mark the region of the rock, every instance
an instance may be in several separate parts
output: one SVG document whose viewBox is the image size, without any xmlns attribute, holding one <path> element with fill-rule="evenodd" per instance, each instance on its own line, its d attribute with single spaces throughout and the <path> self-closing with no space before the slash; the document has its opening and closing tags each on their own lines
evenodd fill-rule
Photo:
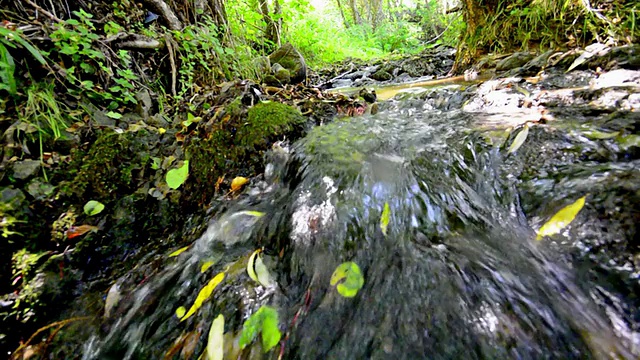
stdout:
<svg viewBox="0 0 640 360">
<path fill-rule="evenodd" d="M 7 187 L 0 190 L 0 203 L 5 204 L 9 209 L 16 210 L 20 209 L 23 205 L 27 205 L 23 202 L 26 200 L 26 197 L 22 191 L 11 187 Z"/>
<path fill-rule="evenodd" d="M 287 43 L 270 55 L 269 59 L 272 64 L 277 63 L 281 65 L 290 72 L 290 80 L 293 84 L 305 81 L 307 74 L 307 67 L 303 56 L 289 43 Z"/>
<path fill-rule="evenodd" d="M 264 75 L 269 74 L 272 68 L 271 63 L 268 56 L 261 56 L 253 60 L 256 71 L 259 76 L 263 76 Z"/>
<path fill-rule="evenodd" d="M 368 75 L 367 74 L 365 71 L 355 71 L 355 72 L 348 74 L 344 75 L 343 78 L 352 80 L 356 80 L 364 77 Z"/>
<path fill-rule="evenodd" d="M 392 75 L 388 72 L 383 69 L 381 69 L 371 75 L 371 78 L 377 81 L 387 81 L 392 79 Z"/>
<path fill-rule="evenodd" d="M 280 84 L 284 85 L 285 84 L 289 84 L 291 80 L 290 74 L 289 70 L 285 69 L 282 65 L 276 63 L 272 66 L 271 70 L 273 74 L 274 77 L 278 80 Z"/>
<path fill-rule="evenodd" d="M 145 89 L 140 91 L 136 94 L 137 106 L 136 110 L 139 115 L 145 120 L 149 118 L 153 106 L 153 102 L 149 91 Z"/>
<path fill-rule="evenodd" d="M 35 175 L 38 171 L 40 167 L 40 161 L 28 159 L 27 160 L 19 161 L 13 164 L 13 177 L 16 179 L 23 180 L 31 177 Z"/>
<path fill-rule="evenodd" d="M 269 86 L 279 86 L 281 85 L 279 81 L 274 75 L 269 74 L 265 76 L 263 80 L 264 84 L 268 85 Z"/>
<path fill-rule="evenodd" d="M 551 50 L 539 55 L 525 64 L 523 67 L 523 70 L 528 73 L 531 72 L 536 72 L 543 68 L 547 65 L 547 62 L 550 57 L 556 50 Z"/>
<path fill-rule="evenodd" d="M 27 192 L 36 200 L 40 201 L 44 200 L 50 196 L 54 193 L 55 187 L 49 183 L 41 181 L 41 180 L 36 178 L 31 181 L 27 187 Z"/>
<path fill-rule="evenodd" d="M 532 60 L 534 56 L 527 52 L 517 52 L 507 57 L 499 62 L 496 67 L 496 71 L 506 71 L 521 67 L 531 60 Z"/>
</svg>

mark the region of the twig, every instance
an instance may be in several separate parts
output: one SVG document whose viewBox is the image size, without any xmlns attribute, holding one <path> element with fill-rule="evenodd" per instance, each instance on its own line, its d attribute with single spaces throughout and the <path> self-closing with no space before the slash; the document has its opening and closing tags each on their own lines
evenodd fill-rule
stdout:
<svg viewBox="0 0 640 360">
<path fill-rule="evenodd" d="M 65 320 L 52 323 L 39 329 L 24 343 L 19 346 L 14 353 L 15 355 L 19 351 L 26 347 L 30 344 L 32 340 L 42 332 L 50 328 L 58 326 L 62 327 L 72 322 L 91 319 L 93 317 L 87 316 L 82 317 L 78 317 L 72 318 Z"/>
<path fill-rule="evenodd" d="M 63 23 L 65 22 L 54 15 L 30 0 L 24 0 L 25 2 L 29 4 L 33 7 L 38 11 L 42 13 L 51 19 L 59 23 Z"/>
<path fill-rule="evenodd" d="M 170 35 L 169 34 L 165 34 L 165 41 L 169 54 L 171 67 L 172 69 L 172 79 L 171 88 L 172 94 L 175 98 L 176 94 L 177 69 L 174 56 L 174 50 L 172 44 L 172 39 Z"/>
</svg>

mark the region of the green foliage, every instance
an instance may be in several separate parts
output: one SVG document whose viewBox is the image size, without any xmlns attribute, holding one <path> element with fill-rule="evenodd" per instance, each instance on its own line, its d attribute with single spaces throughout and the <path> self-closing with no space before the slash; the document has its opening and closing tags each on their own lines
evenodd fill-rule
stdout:
<svg viewBox="0 0 640 360">
<path fill-rule="evenodd" d="M 17 83 L 14 75 L 15 69 L 15 62 L 13 57 L 9 51 L 9 49 L 15 49 L 19 47 L 26 49 L 36 60 L 42 64 L 46 63 L 40 51 L 34 47 L 25 39 L 20 31 L 7 29 L 9 28 L 0 27 L 0 91 L 5 90 L 11 95 L 17 95 Z"/>
<path fill-rule="evenodd" d="M 331 277 L 330 282 L 330 286 L 337 286 L 338 293 L 344 297 L 350 298 L 355 296 L 364 284 L 364 278 L 358 265 L 354 262 L 346 262 L 339 265 L 335 270 Z"/>
<path fill-rule="evenodd" d="M 64 23 L 55 25 L 55 29 L 50 36 L 53 42 L 55 50 L 50 52 L 49 56 L 58 58 L 62 63 L 67 64 L 65 70 L 65 79 L 73 86 L 75 95 L 85 95 L 94 100 L 107 103 L 109 109 L 114 109 L 120 106 L 135 104 L 135 84 L 138 78 L 131 69 L 131 58 L 127 51 L 121 50 L 117 53 L 120 64 L 107 61 L 105 55 L 94 44 L 101 38 L 93 24 L 92 15 L 81 10 L 73 12 L 77 19 L 67 19 Z M 109 22 L 105 27 L 105 31 L 113 33 L 121 29 L 117 23 Z M 99 79 L 109 79 L 104 84 L 100 84 Z"/>
<path fill-rule="evenodd" d="M 279 343 L 281 337 L 281 333 L 278 327 L 279 320 L 277 310 L 269 306 L 263 305 L 260 309 L 249 317 L 245 322 L 239 340 L 239 347 L 244 348 L 253 342 L 260 333 L 262 340 L 262 347 L 264 352 L 267 352 Z"/>
<path fill-rule="evenodd" d="M 224 80 L 229 80 L 235 77 L 256 79 L 257 75 L 251 61 L 254 55 L 249 47 L 241 43 L 230 46 L 223 44 L 222 39 L 223 35 L 211 19 L 206 19 L 203 23 L 188 26 L 180 31 L 174 31 L 173 36 L 179 47 L 178 51 L 180 62 L 178 73 L 181 86 L 178 92 L 178 97 L 191 96 L 196 89 L 194 85 L 201 87 L 209 87 Z"/>
</svg>

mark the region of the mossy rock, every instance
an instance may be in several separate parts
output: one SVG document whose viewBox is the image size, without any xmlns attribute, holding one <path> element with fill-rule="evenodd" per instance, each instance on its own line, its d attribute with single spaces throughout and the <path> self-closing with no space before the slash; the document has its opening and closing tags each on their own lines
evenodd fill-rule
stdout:
<svg viewBox="0 0 640 360">
<path fill-rule="evenodd" d="M 111 132 L 106 132 L 99 136 L 87 154 L 81 160 L 74 170 L 76 176 L 62 190 L 69 195 L 74 195 L 81 199 L 93 199 L 110 201 L 120 196 L 130 193 L 136 189 L 141 176 L 149 161 L 150 156 L 149 152 L 151 144 L 158 142 L 157 135 L 142 130 L 135 132 L 128 132 L 120 134 Z"/>
<path fill-rule="evenodd" d="M 299 83 L 305 81 L 307 74 L 307 67 L 304 59 L 300 52 L 293 47 L 290 43 L 287 43 L 270 55 L 269 54 L 270 63 L 273 64 L 277 63 L 289 71 L 291 79 L 291 83 Z"/>
<path fill-rule="evenodd" d="M 276 102 L 258 103 L 249 109 L 246 118 L 242 117 L 229 121 L 225 126 L 210 133 L 208 139 L 194 139 L 188 146 L 186 152 L 190 162 L 190 176 L 185 186 L 184 194 L 188 195 L 192 204 L 205 205 L 210 201 L 214 194 L 215 185 L 219 177 L 252 176 L 264 170 L 263 153 L 270 148 L 273 142 L 283 139 L 296 139 L 304 135 L 304 125 L 306 120 L 297 110 L 290 106 Z"/>
</svg>

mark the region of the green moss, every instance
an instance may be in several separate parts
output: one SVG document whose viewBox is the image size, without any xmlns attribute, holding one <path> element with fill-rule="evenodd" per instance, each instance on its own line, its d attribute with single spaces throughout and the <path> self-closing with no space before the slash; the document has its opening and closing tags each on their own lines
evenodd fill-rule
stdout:
<svg viewBox="0 0 640 360">
<path fill-rule="evenodd" d="M 235 116 L 241 113 L 237 108 L 240 104 L 234 101 L 224 111 L 233 118 L 222 128 L 211 132 L 208 139 L 195 139 L 187 148 L 186 152 L 190 162 L 190 178 L 183 193 L 188 195 L 191 200 L 199 204 L 206 204 L 213 196 L 215 183 L 220 176 L 233 177 L 240 175 L 251 176 L 263 170 L 262 153 L 269 148 L 273 142 L 284 138 L 293 139 L 303 136 L 303 131 L 305 119 L 297 110 L 287 105 L 275 102 L 261 103 L 250 108 L 245 118 Z"/>
<path fill-rule="evenodd" d="M 69 185 L 69 190 L 81 199 L 88 198 L 99 200 L 112 200 L 117 197 L 135 190 L 137 184 L 136 179 L 137 174 L 141 173 L 149 160 L 149 145 L 148 132 L 129 132 L 121 134 L 108 132 L 101 135 L 93 145 L 76 170 L 76 175 Z"/>
</svg>

